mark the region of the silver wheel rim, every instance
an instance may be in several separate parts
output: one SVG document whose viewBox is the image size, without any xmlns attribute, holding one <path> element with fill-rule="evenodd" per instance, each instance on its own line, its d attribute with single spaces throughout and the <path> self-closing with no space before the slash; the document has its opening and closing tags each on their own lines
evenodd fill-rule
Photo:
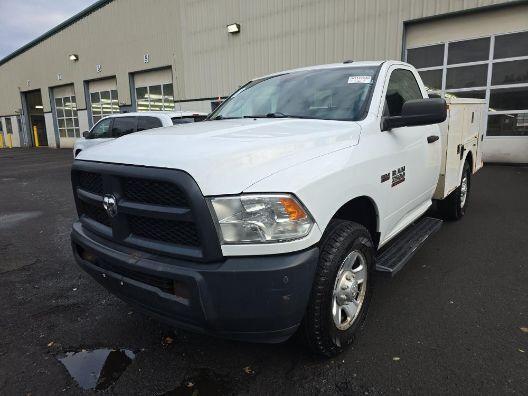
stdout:
<svg viewBox="0 0 528 396">
<path fill-rule="evenodd" d="M 333 291 L 332 306 L 332 314 L 334 323 L 337 329 L 342 330 L 346 330 L 351 327 L 357 318 L 361 310 L 365 298 L 368 272 L 365 258 L 361 252 L 354 250 L 344 259 L 338 271 Z"/>
<path fill-rule="evenodd" d="M 460 197 L 460 207 L 463 208 L 465 204 L 467 198 L 468 186 L 468 182 L 467 173 L 464 173 L 464 175 L 461 182 Z"/>
</svg>

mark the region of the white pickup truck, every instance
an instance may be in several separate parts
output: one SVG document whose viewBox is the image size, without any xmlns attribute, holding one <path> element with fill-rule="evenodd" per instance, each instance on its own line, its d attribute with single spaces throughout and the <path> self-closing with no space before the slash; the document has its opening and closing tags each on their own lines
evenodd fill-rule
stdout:
<svg viewBox="0 0 528 396">
<path fill-rule="evenodd" d="M 453 220 L 463 216 L 468 203 L 472 174 L 483 165 L 480 156 L 484 101 L 430 99 L 417 72 L 411 65 L 394 61 L 375 62 L 350 62 L 291 70 L 254 79 L 235 92 L 203 122 L 136 133 L 79 153 L 72 167 L 72 183 L 79 219 L 74 223 L 71 236 L 74 255 L 79 265 L 117 296 L 157 318 L 178 327 L 240 340 L 280 343 L 299 330 L 314 351 L 329 357 L 338 353 L 353 339 L 353 335 L 364 319 L 370 299 L 374 270 L 393 273 L 404 265 L 424 240 L 439 227 L 442 221 L 424 216 L 436 198 L 441 212 Z"/>
</svg>

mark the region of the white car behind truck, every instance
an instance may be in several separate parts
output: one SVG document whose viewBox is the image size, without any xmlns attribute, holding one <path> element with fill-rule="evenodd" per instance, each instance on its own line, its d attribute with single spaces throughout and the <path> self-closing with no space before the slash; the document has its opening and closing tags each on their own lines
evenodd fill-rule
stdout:
<svg viewBox="0 0 528 396">
<path fill-rule="evenodd" d="M 80 153 L 72 167 L 72 182 L 79 219 L 74 223 L 71 236 L 74 255 L 79 265 L 117 296 L 153 316 L 178 327 L 240 340 L 280 343 L 299 330 L 314 351 L 331 357 L 350 344 L 354 333 L 364 319 L 371 296 L 373 271 L 395 273 L 407 262 L 417 248 L 441 225 L 441 220 L 423 216 L 436 198 L 444 215 L 455 220 L 463 216 L 467 207 L 472 175 L 482 166 L 481 153 L 484 101 L 430 99 L 416 70 L 406 63 L 391 61 L 324 65 L 287 71 L 252 80 L 229 97 L 205 122 L 133 134 Z"/>
<path fill-rule="evenodd" d="M 196 122 L 205 119 L 207 115 L 206 113 L 183 111 L 151 111 L 149 112 L 136 112 L 115 114 L 105 117 L 100 120 L 88 131 L 83 131 L 83 137 L 77 140 L 74 145 L 73 152 L 75 157 L 82 151 L 93 146 L 139 131 L 169 126 Z"/>
</svg>

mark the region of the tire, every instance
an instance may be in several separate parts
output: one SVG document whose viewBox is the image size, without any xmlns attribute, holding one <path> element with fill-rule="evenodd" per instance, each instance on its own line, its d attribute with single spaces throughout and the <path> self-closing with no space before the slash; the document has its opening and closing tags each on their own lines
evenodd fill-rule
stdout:
<svg viewBox="0 0 528 396">
<path fill-rule="evenodd" d="M 337 355 L 348 345 L 353 341 L 355 333 L 365 319 L 372 292 L 372 272 L 374 268 L 374 249 L 371 237 L 366 228 L 359 224 L 353 222 L 341 220 L 335 220 L 330 223 L 321 243 L 319 261 L 307 310 L 302 326 L 305 341 L 315 353 L 329 357 Z M 358 305 L 351 300 L 362 300 L 354 315 L 348 315 L 352 320 L 347 321 L 347 312 L 351 313 Z M 339 291 L 337 299 L 333 292 L 337 288 Z M 349 265 L 352 270 L 344 271 Z M 363 283 L 358 283 L 364 277 Z M 350 265 L 353 259 L 355 264 Z M 357 292 L 357 297 L 352 296 Z"/>
<path fill-rule="evenodd" d="M 471 175 L 469 163 L 467 160 L 464 165 L 459 186 L 445 198 L 442 200 L 438 201 L 438 208 L 443 218 L 447 220 L 459 220 L 464 216 L 469 202 L 471 181 Z"/>
</svg>

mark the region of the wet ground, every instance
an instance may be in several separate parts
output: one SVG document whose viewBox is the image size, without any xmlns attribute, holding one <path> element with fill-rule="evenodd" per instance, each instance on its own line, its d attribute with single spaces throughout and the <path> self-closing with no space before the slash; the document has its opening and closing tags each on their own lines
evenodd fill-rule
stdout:
<svg viewBox="0 0 528 396">
<path fill-rule="evenodd" d="M 379 278 L 366 322 L 352 348 L 338 358 L 324 361 L 309 354 L 294 340 L 280 345 L 257 345 L 231 342 L 174 330 L 138 313 L 108 293 L 75 265 L 70 251 L 69 230 L 75 214 L 69 182 L 70 150 L 42 150 L 0 150 L 0 394 L 89 394 L 93 393 L 178 395 L 249 394 L 528 394 L 528 167 L 488 166 L 474 180 L 470 210 L 462 222 L 445 224 L 394 279 Z"/>
</svg>

